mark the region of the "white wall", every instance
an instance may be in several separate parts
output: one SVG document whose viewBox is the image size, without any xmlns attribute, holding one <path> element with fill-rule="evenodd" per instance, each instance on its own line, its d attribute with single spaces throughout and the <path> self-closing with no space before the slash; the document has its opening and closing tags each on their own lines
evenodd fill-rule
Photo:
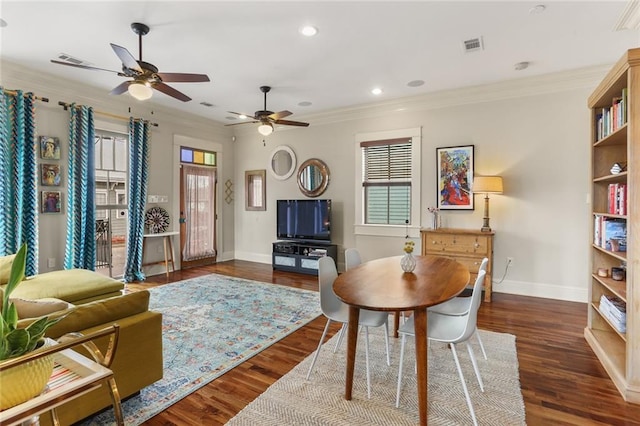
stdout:
<svg viewBox="0 0 640 426">
<path fill-rule="evenodd" d="M 401 237 L 354 236 L 355 165 L 354 134 L 422 126 L 422 174 L 421 227 L 429 227 L 431 222 L 427 208 L 436 204 L 436 147 L 475 145 L 475 171 L 477 175 L 497 174 L 504 177 L 505 194 L 491 196 L 491 224 L 496 233 L 494 248 L 494 282 L 500 280 L 505 270 L 507 256 L 515 258 L 504 281 L 494 287 L 494 291 L 585 302 L 587 298 L 589 214 L 589 140 L 590 118 L 585 101 L 607 67 L 533 79 L 526 79 L 487 86 L 441 93 L 368 107 L 360 107 L 316 117 L 294 116 L 296 120 L 312 122 L 308 128 L 278 129 L 263 142 L 253 127 L 237 132 L 235 181 L 241 181 L 245 170 L 267 168 L 270 154 L 277 145 L 289 145 L 297 155 L 298 165 L 314 156 L 326 162 L 331 171 L 330 185 L 321 198 L 331 198 L 333 203 L 332 239 L 339 247 L 339 265 L 344 261 L 344 249 L 357 246 L 365 260 L 401 254 L 403 242 Z M 235 249 L 237 258 L 270 263 L 271 242 L 275 240 L 275 200 L 282 198 L 304 198 L 297 188 L 295 176 L 280 182 L 267 174 L 267 212 L 245 211 L 241 198 L 236 201 Z M 476 195 L 475 211 L 443 211 L 443 226 L 478 229 L 482 226 L 483 198 Z"/>
<path fill-rule="evenodd" d="M 127 96 L 110 96 L 101 89 L 86 86 L 3 61 L 1 85 L 5 88 L 32 91 L 37 96 L 50 98 L 50 103 L 36 102 L 36 134 L 59 137 L 62 145 L 60 164 L 63 170 L 63 181 L 60 189 L 63 194 L 62 214 L 39 214 L 39 272 L 62 269 L 66 234 L 66 186 L 68 146 L 68 112 L 58 105 L 58 101 L 94 106 L 94 110 L 125 117 L 133 116 L 147 119 L 160 125 L 151 130 L 151 144 L 149 148 L 150 163 L 148 194 L 169 195 L 169 203 L 160 205 L 170 212 L 171 230 L 178 230 L 179 194 L 175 181 L 176 166 L 179 162 L 178 152 L 174 147 L 174 139 L 186 141 L 195 140 L 200 142 L 199 148 L 216 150 L 227 164 L 221 164 L 218 171 L 220 183 L 233 178 L 233 148 L 230 129 L 213 121 L 160 107 L 150 102 L 138 102 Z M 221 230 L 218 248 L 222 256 L 231 257 L 234 249 L 232 232 L 227 231 L 233 228 L 234 205 L 224 203 L 224 185 L 218 185 L 219 208 L 218 217 Z M 96 113 L 94 117 L 96 128 L 127 133 L 128 122 Z M 145 251 L 145 261 L 163 260 L 161 241 L 151 241 Z M 145 268 L 145 272 L 150 275 L 164 272 L 164 265 Z M 50 258 L 55 259 L 55 267 L 49 268 L 46 261 Z M 176 238 L 176 258 L 178 244 Z"/>
<path fill-rule="evenodd" d="M 501 278 L 508 255 L 516 260 L 502 284 L 495 284 L 495 291 L 579 301 L 587 301 L 589 227 L 591 223 L 587 201 L 589 189 L 589 115 L 585 100 L 609 67 L 603 67 L 507 82 L 361 106 L 306 117 L 297 112 L 293 119 L 312 123 L 309 127 L 279 129 L 264 140 L 251 125 L 226 127 L 208 120 L 156 107 L 151 103 L 132 102 L 127 96 L 111 97 L 98 90 L 2 62 L 2 86 L 11 89 L 20 89 L 51 98 L 50 104 L 37 103 L 37 133 L 66 137 L 67 113 L 57 106 L 57 100 L 87 104 L 99 110 L 126 116 L 131 105 L 132 115 L 150 119 L 161 125 L 152 131 L 149 194 L 169 194 L 172 225 L 177 227 L 176 138 L 211 141 L 221 147 L 225 159 L 220 178 L 219 199 L 223 200 L 224 181 L 231 179 L 235 191 L 233 204 L 221 203 L 221 257 L 251 260 L 267 263 L 271 262 L 271 244 L 275 239 L 275 199 L 304 197 L 297 188 L 295 175 L 284 181 L 276 180 L 267 172 L 267 211 L 244 211 L 244 171 L 268 168 L 269 155 L 277 145 L 288 145 L 294 150 L 299 164 L 312 157 L 324 160 L 332 171 L 328 191 L 321 197 L 333 199 L 332 241 L 339 245 L 339 263 L 343 262 L 344 248 L 355 247 L 361 250 L 364 260 L 399 254 L 403 243 L 402 238 L 354 236 L 354 136 L 358 133 L 417 127 L 422 127 L 422 155 L 421 226 L 428 227 L 431 220 L 426 208 L 436 203 L 435 148 L 445 146 L 474 144 L 476 174 L 501 174 L 504 178 L 505 194 L 491 197 L 491 225 L 496 232 L 494 258 L 494 281 Z M 64 256 L 65 216 L 40 216 L 40 271 L 47 271 L 46 259 L 54 256 L 59 269 Z M 443 212 L 443 226 L 479 229 L 482 222 L 482 199 L 477 196 L 475 211 Z M 122 127 L 123 122 L 96 116 L 96 123 Z M 231 141 L 231 129 L 235 130 L 236 142 Z"/>
</svg>

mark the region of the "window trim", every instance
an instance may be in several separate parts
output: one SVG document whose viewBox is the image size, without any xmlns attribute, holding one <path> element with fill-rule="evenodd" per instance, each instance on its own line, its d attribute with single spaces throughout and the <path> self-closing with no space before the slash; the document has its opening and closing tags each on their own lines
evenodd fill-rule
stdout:
<svg viewBox="0 0 640 426">
<path fill-rule="evenodd" d="M 408 233 L 410 237 L 416 238 L 420 237 L 421 177 L 421 127 L 412 128 L 356 134 L 354 143 L 355 155 L 355 220 L 354 231 L 355 235 L 386 236 L 404 236 Z M 363 165 L 362 150 L 360 144 L 364 142 L 371 142 L 398 139 L 411 139 L 411 165 L 412 169 L 411 180 L 411 225 L 373 225 L 364 223 L 364 206 Z"/>
</svg>

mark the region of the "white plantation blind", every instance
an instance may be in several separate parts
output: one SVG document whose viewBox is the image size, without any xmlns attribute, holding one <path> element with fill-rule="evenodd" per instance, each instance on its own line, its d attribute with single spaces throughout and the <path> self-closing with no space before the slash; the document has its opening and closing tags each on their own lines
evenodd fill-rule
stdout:
<svg viewBox="0 0 640 426">
<path fill-rule="evenodd" d="M 363 169 L 363 186 L 365 198 L 365 224 L 388 224 L 393 225 L 410 224 L 412 161 L 412 146 L 410 138 L 382 140 L 361 142 Z"/>
</svg>

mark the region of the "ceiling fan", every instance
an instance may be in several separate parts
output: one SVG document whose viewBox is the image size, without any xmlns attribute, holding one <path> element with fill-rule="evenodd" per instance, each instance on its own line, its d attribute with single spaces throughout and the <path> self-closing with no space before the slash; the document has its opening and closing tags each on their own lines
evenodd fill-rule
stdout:
<svg viewBox="0 0 640 426">
<path fill-rule="evenodd" d="M 133 79 L 122 83 L 113 89 L 110 94 L 119 95 L 127 91 L 135 98 L 139 100 L 149 99 L 152 95 L 152 88 L 181 101 L 186 102 L 192 98 L 166 84 L 166 82 L 206 82 L 210 81 L 209 77 L 205 74 L 175 73 L 169 73 L 159 72 L 158 68 L 152 64 L 142 60 L 142 37 L 148 33 L 150 29 L 147 25 L 140 23 L 131 23 L 131 29 L 138 35 L 139 43 L 139 57 L 138 61 L 126 48 L 111 43 L 112 48 L 122 63 L 122 71 L 117 71 L 80 64 L 75 64 L 51 59 L 53 63 L 85 69 L 113 72 L 123 77 L 128 77 Z"/>
<path fill-rule="evenodd" d="M 255 123 L 261 123 L 257 130 L 263 135 L 266 136 L 272 133 L 274 129 L 273 124 L 308 127 L 310 123 L 288 120 L 283 120 L 282 118 L 292 115 L 292 112 L 286 110 L 274 113 L 274 112 L 267 110 L 267 93 L 271 90 L 271 86 L 261 86 L 260 89 L 264 96 L 264 109 L 255 112 L 253 116 L 232 111 L 228 111 L 229 113 L 250 118 L 254 120 L 245 122 L 229 124 L 226 126 Z"/>
</svg>

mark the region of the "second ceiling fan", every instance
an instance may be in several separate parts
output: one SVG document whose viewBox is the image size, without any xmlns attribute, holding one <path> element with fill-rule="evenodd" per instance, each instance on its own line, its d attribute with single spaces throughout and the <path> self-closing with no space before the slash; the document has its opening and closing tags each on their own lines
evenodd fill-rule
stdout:
<svg viewBox="0 0 640 426">
<path fill-rule="evenodd" d="M 288 120 L 283 120 L 283 118 L 292 115 L 292 112 L 286 110 L 278 112 L 274 112 L 267 110 L 267 93 L 271 90 L 271 86 L 261 86 L 260 89 L 264 96 L 264 109 L 255 112 L 253 116 L 246 114 L 230 111 L 227 112 L 235 115 L 248 117 L 253 119 L 255 121 L 250 121 L 239 123 L 228 124 L 227 126 L 256 123 L 261 123 L 257 130 L 263 135 L 266 136 L 272 133 L 274 129 L 273 124 L 304 127 L 308 127 L 310 123 Z"/>
</svg>

